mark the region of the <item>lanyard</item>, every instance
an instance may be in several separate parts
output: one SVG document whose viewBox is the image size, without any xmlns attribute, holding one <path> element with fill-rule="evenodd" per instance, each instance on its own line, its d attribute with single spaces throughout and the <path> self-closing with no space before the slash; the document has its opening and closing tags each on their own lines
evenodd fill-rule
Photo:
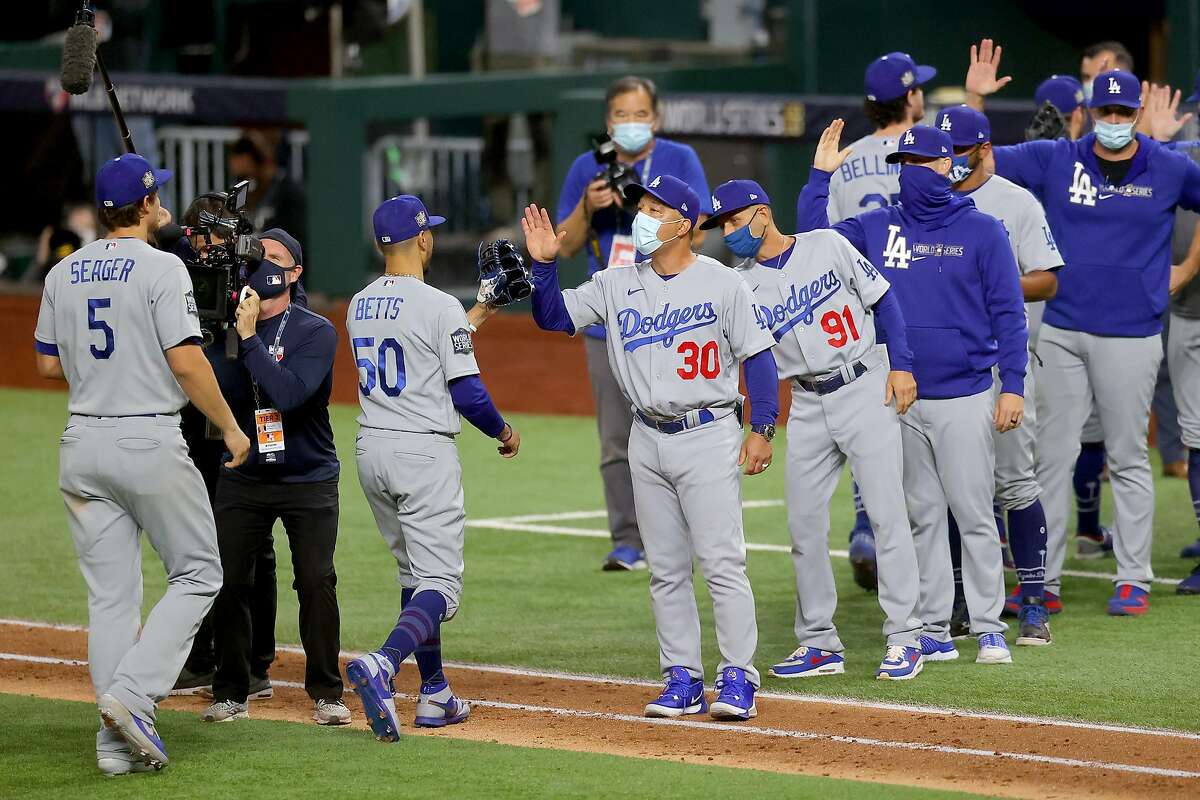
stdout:
<svg viewBox="0 0 1200 800">
<path fill-rule="evenodd" d="M 290 303 L 285 311 L 276 334 L 273 345 L 268 354 L 274 359 L 279 349 L 283 333 L 289 318 L 291 309 Z M 257 383 L 251 375 L 252 390 L 256 409 L 262 407 Z"/>
<path fill-rule="evenodd" d="M 644 185 L 651 178 L 653 174 L 651 170 L 653 155 L 654 153 L 652 148 L 645 158 L 641 177 Z"/>
</svg>

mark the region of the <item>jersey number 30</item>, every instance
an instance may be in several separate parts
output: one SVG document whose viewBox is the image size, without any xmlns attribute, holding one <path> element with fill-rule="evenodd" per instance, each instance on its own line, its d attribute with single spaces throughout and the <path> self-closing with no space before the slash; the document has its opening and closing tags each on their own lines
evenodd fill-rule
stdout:
<svg viewBox="0 0 1200 800">
<path fill-rule="evenodd" d="M 401 345 L 393 338 L 382 339 L 376 349 L 374 345 L 375 337 L 359 337 L 352 340 L 354 354 L 359 373 L 359 389 L 363 396 L 369 395 L 378 385 L 387 396 L 394 397 L 399 395 L 406 385 L 405 364 Z M 389 352 L 394 363 L 394 371 L 389 368 Z M 366 356 L 360 355 L 360 348 L 367 348 Z"/>
<path fill-rule="evenodd" d="M 702 345 L 692 341 L 684 341 L 677 347 L 677 352 L 683 355 L 683 366 L 677 369 L 678 376 L 685 380 L 693 380 L 700 374 L 707 379 L 716 378 L 720 373 L 719 351 L 716 341 L 710 341 Z"/>
</svg>

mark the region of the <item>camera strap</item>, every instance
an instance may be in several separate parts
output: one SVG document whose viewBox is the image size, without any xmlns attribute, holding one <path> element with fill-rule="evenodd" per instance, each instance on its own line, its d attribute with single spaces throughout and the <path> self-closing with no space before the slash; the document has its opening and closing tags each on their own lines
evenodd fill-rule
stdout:
<svg viewBox="0 0 1200 800">
<path fill-rule="evenodd" d="M 257 383 L 251 375 L 251 382 L 255 407 L 255 422 L 257 447 L 259 462 L 265 464 L 283 464 L 285 445 L 281 411 L 274 408 L 263 408 Z M 282 362 L 283 351 L 281 347 L 281 341 L 292 307 L 289 303 L 277 330 L 273 344 L 268 350 L 269 355 L 278 363 Z"/>
</svg>

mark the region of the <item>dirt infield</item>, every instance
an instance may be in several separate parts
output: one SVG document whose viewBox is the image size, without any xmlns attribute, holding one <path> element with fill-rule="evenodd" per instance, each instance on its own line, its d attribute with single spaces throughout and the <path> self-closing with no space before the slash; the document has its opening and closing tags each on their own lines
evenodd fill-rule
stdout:
<svg viewBox="0 0 1200 800">
<path fill-rule="evenodd" d="M 641 719 L 641 709 L 654 690 L 631 682 L 555 677 L 484 668 L 460 667 L 446 670 L 458 694 L 477 703 L 469 723 L 435 732 L 404 728 L 404 735 L 435 735 L 527 746 L 594 752 L 962 790 L 1019 798 L 1060 798 L 1197 797 L 1200 790 L 1200 736 L 1058 724 L 1048 721 L 959 716 L 927 710 L 889 709 L 761 697 L 758 718 L 746 723 L 714 723 L 700 717 L 662 722 Z M 86 634 L 80 631 L 0 624 L 0 692 L 77 700 L 94 699 L 86 666 L 64 662 L 86 660 Z M 281 651 L 271 673 L 278 686 L 274 699 L 252 702 L 251 717 L 310 722 L 311 702 L 296 683 L 303 680 L 303 657 Z M 206 703 L 198 697 L 168 698 L 165 708 L 199 711 Z M 354 696 L 346 697 L 356 717 L 345 735 L 366 737 L 366 726 Z M 413 666 L 405 664 L 396 689 L 410 692 L 419 683 Z M 413 713 L 410 695 L 399 702 L 404 719 Z"/>
</svg>

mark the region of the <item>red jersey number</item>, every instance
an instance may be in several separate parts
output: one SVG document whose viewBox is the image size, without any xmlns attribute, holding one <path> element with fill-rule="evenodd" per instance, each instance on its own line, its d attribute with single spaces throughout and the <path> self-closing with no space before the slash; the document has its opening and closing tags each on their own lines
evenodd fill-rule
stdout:
<svg viewBox="0 0 1200 800">
<path fill-rule="evenodd" d="M 854 321 L 853 316 L 847 304 L 840 313 L 832 310 L 825 313 L 821 319 L 821 328 L 830 335 L 826 342 L 837 349 L 846 345 L 850 340 L 857 341 L 861 338 Z"/>
<path fill-rule="evenodd" d="M 698 375 L 708 379 L 716 378 L 720 373 L 719 351 L 716 341 L 709 341 L 702 346 L 692 341 L 684 341 L 679 346 L 676 351 L 683 355 L 683 366 L 677 369 L 678 376 L 685 380 L 694 380 Z"/>
</svg>

